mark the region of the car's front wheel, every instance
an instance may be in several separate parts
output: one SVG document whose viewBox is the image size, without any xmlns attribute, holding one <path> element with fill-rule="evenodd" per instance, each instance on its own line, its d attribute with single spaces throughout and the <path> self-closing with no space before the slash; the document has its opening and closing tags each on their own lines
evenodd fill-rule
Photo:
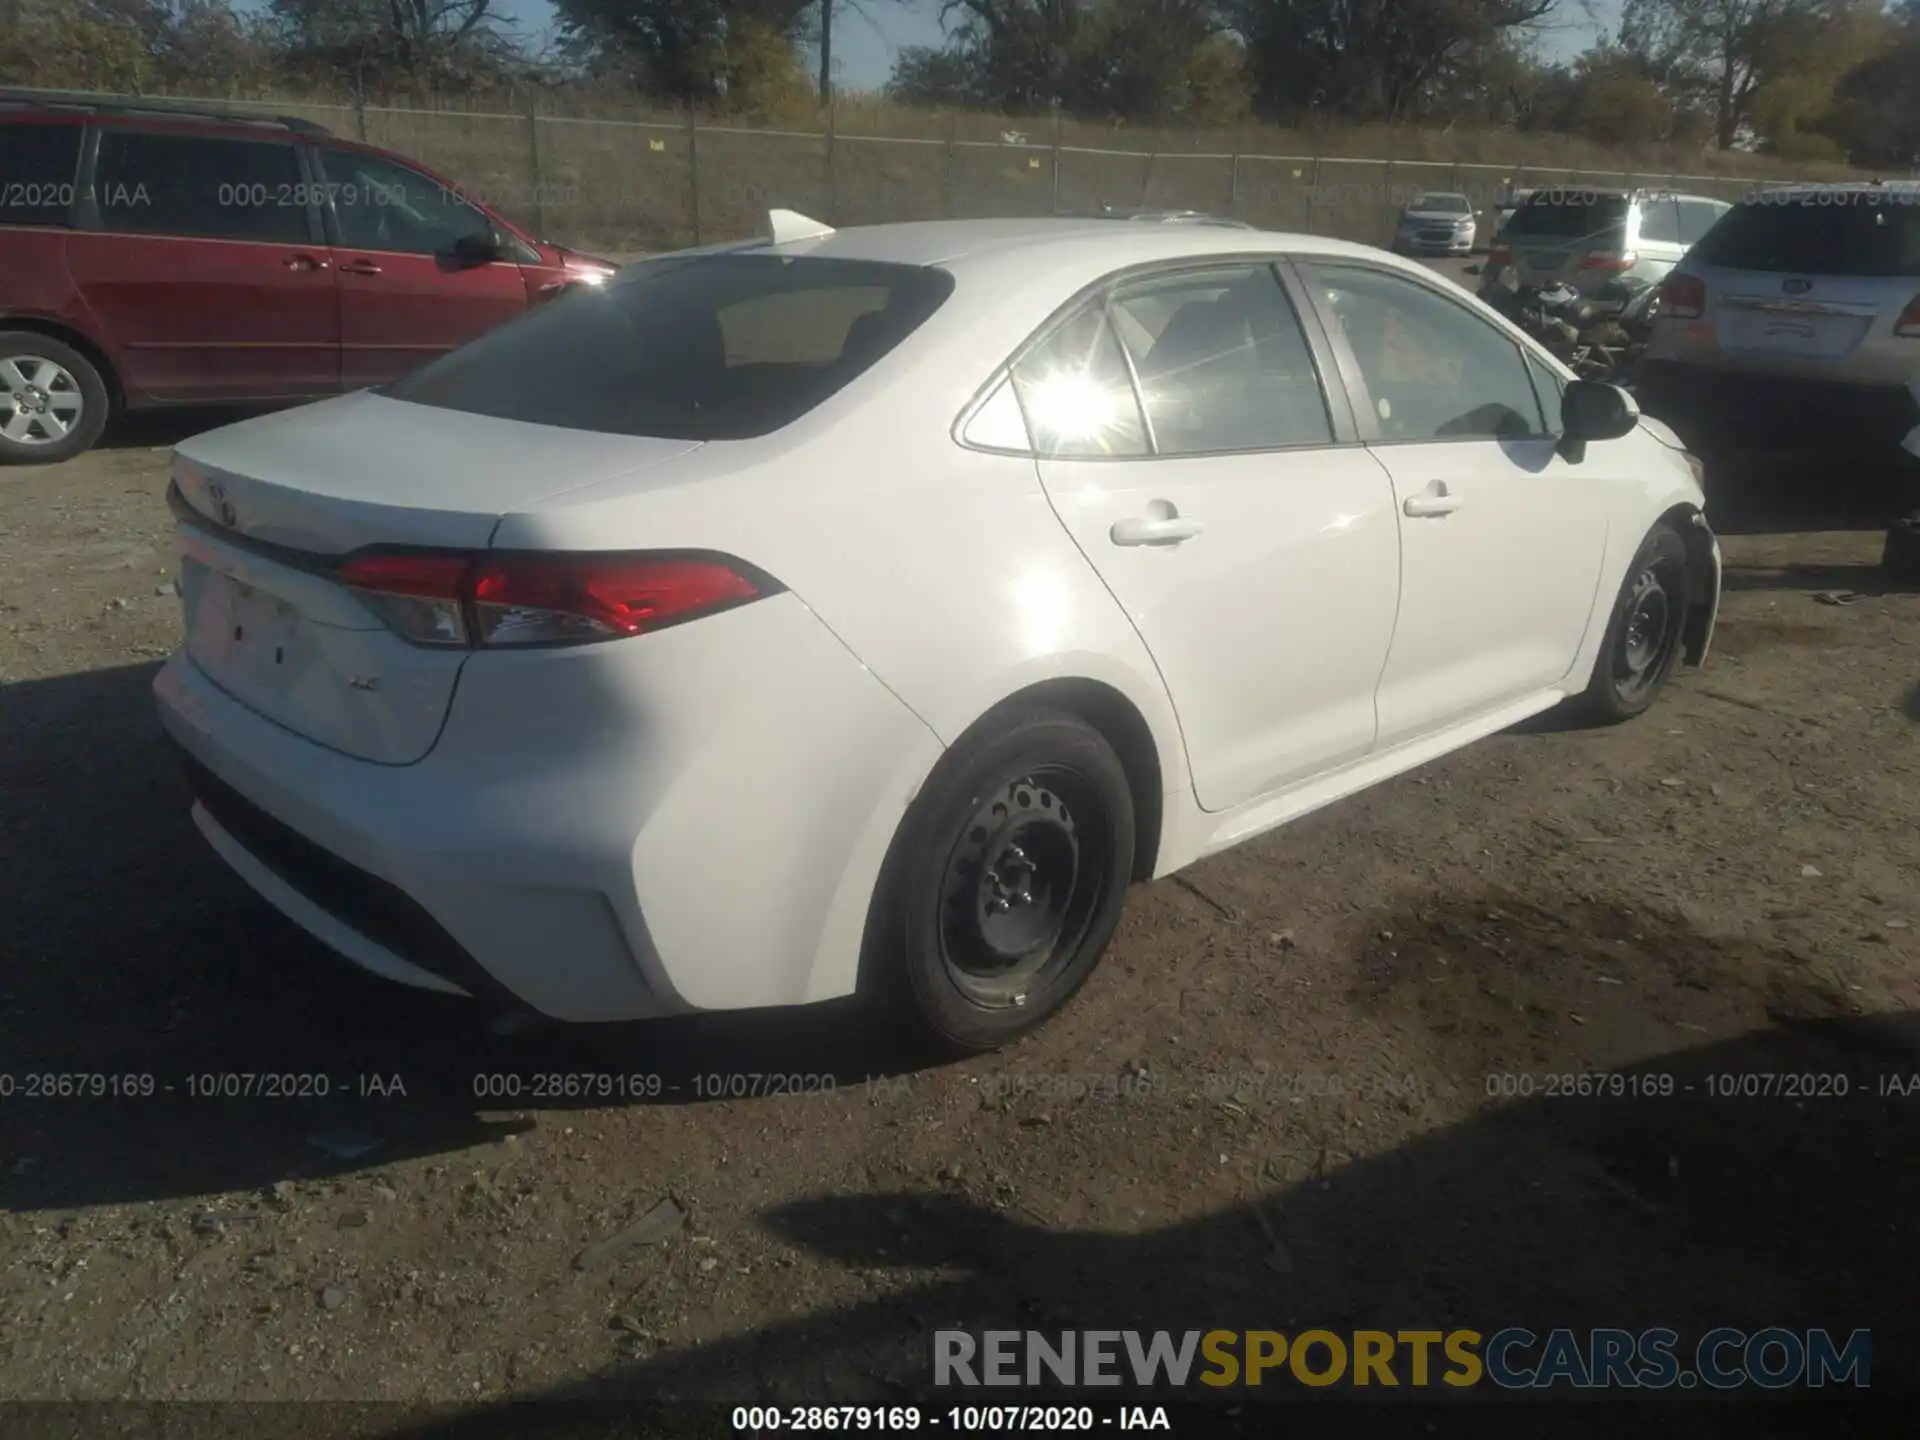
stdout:
<svg viewBox="0 0 1920 1440">
<path fill-rule="evenodd" d="M 0 463 L 51 463 L 69 459 L 91 447 L 105 427 L 109 405 L 107 388 L 98 370 L 86 356 L 57 339 L 31 331 L 0 331 Z"/>
<path fill-rule="evenodd" d="M 1134 811 L 1125 769 L 1103 735 L 1073 715 L 1046 708 L 1021 708 L 988 718 L 948 751 L 914 802 L 889 853 L 867 938 L 865 981 L 935 1045 L 953 1052 L 989 1051 L 1033 1030 L 1064 1006 L 1100 960 L 1119 921 L 1135 855 Z"/>
<path fill-rule="evenodd" d="M 1586 719 L 1605 725 L 1636 717 L 1650 707 L 1684 656 L 1690 590 L 1688 550 L 1684 538 L 1664 521 L 1651 530 L 1633 559 L 1613 607 L 1603 644 L 1587 688 L 1575 703 Z"/>
</svg>

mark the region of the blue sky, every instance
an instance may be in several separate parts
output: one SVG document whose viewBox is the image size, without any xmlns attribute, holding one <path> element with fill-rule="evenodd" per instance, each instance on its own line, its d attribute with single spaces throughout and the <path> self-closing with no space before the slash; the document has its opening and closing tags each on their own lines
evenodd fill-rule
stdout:
<svg viewBox="0 0 1920 1440">
<path fill-rule="evenodd" d="M 852 90 L 876 89 L 888 79 L 894 57 L 903 47 L 940 44 L 943 36 L 939 16 L 942 0 L 836 0 L 835 68 L 837 85 Z M 1562 0 L 1563 15 L 1543 38 L 1544 49 L 1556 58 L 1569 57 L 1594 42 L 1601 26 L 1588 18 L 1581 0 Z M 550 29 L 552 13 L 548 0 L 499 0 L 502 13 L 518 23 L 522 35 L 536 39 Z M 1616 23 L 1620 0 L 1592 0 L 1591 8 L 1601 24 Z"/>
</svg>

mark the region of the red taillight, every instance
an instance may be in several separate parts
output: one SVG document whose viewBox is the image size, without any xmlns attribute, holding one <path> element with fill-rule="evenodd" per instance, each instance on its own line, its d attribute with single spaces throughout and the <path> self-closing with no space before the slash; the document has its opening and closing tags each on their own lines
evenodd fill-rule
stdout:
<svg viewBox="0 0 1920 1440">
<path fill-rule="evenodd" d="M 1488 253 L 1488 265 L 1506 266 L 1513 264 L 1513 252 L 1511 248 L 1506 246 L 1492 246 Z"/>
<path fill-rule="evenodd" d="M 336 573 L 341 582 L 350 586 L 391 594 L 457 600 L 472 559 L 464 554 L 441 552 L 367 552 L 348 558 L 340 564 Z"/>
<path fill-rule="evenodd" d="M 1672 273 L 1662 283 L 1658 292 L 1659 313 L 1663 318 L 1694 319 L 1703 315 L 1707 299 L 1707 291 L 1704 281 L 1694 276 Z"/>
<path fill-rule="evenodd" d="M 754 579 L 718 559 L 623 555 L 584 555 L 545 554 L 482 559 L 475 571 L 472 596 L 480 644 L 546 644 L 632 636 L 757 598 L 764 592 Z"/>
<path fill-rule="evenodd" d="M 1579 263 L 1579 269 L 1592 271 L 1623 272 L 1631 270 L 1637 263 L 1637 256 L 1603 251 L 1594 251 L 1586 255 Z"/>
<path fill-rule="evenodd" d="M 335 571 L 393 630 L 417 644 L 466 647 L 575 644 L 637 635 L 751 601 L 779 588 L 747 567 L 718 556 L 635 553 L 480 553 L 375 551 L 346 558 Z"/>
<path fill-rule="evenodd" d="M 1895 323 L 1895 334 L 1900 337 L 1913 338 L 1920 337 L 1920 295 L 1916 295 L 1906 306 Z"/>
</svg>

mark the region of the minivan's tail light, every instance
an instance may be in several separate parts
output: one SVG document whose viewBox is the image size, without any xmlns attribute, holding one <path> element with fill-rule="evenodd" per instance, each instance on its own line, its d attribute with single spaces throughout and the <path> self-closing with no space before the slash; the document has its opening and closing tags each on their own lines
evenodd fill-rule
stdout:
<svg viewBox="0 0 1920 1440">
<path fill-rule="evenodd" d="M 1662 282 L 1657 295 L 1660 315 L 1665 318 L 1686 319 L 1698 319 L 1704 312 L 1707 299 L 1707 290 L 1704 281 L 1697 277 L 1673 272 Z"/>
<path fill-rule="evenodd" d="M 1637 262 L 1636 254 L 1604 251 L 1591 251 L 1579 263 L 1579 269 L 1590 271 L 1623 272 L 1633 269 Z"/>
<path fill-rule="evenodd" d="M 1513 252 L 1510 246 L 1499 245 L 1489 248 L 1488 265 L 1507 266 L 1513 264 Z"/>
<path fill-rule="evenodd" d="M 1920 338 L 1920 295 L 1916 295 L 1908 303 L 1895 322 L 1894 332 L 1898 336 L 1908 338 Z"/>
<path fill-rule="evenodd" d="M 714 554 L 674 552 L 565 553 L 369 551 L 345 558 L 335 572 L 400 637 L 421 645 L 472 647 L 573 645 L 635 636 L 752 601 L 781 589 L 774 581 L 738 561 Z"/>
</svg>

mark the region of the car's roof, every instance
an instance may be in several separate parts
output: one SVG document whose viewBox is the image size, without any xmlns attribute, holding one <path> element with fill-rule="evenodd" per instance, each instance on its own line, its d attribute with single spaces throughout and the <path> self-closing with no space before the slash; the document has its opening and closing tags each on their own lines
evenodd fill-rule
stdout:
<svg viewBox="0 0 1920 1440">
<path fill-rule="evenodd" d="M 1374 248 L 1321 236 L 1197 224 L 1126 224 L 1107 219 L 1030 218 L 906 222 L 844 228 L 818 237 L 756 247 L 774 253 L 952 268 L 972 261 L 1019 259 L 1022 264 L 1057 263 L 1063 271 L 1080 269 L 1094 259 L 1108 269 L 1211 254 L 1282 253 L 1381 258 Z"/>
</svg>

